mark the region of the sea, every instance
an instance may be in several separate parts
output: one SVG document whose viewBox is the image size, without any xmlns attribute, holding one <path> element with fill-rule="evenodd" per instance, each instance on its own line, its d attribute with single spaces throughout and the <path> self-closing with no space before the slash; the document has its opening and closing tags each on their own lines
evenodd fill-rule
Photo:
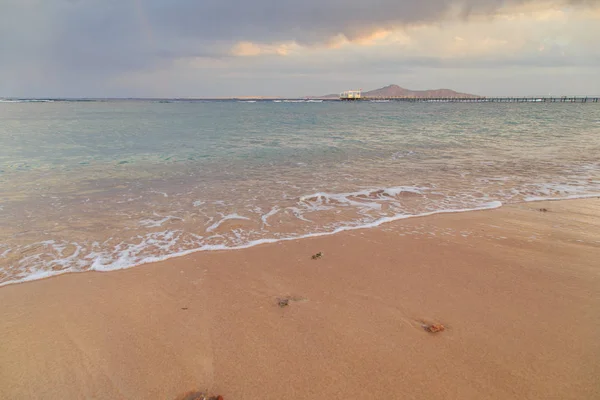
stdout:
<svg viewBox="0 0 600 400">
<path fill-rule="evenodd" d="M 600 196 L 600 103 L 442 103 L 303 101 L 97 100 L 90 101 L 0 100 L 0 286 L 71 272 L 119 270 L 198 251 L 226 251 L 268 243 L 336 233 L 344 230 L 372 228 L 391 221 L 432 214 L 486 209 L 528 201 Z"/>
</svg>

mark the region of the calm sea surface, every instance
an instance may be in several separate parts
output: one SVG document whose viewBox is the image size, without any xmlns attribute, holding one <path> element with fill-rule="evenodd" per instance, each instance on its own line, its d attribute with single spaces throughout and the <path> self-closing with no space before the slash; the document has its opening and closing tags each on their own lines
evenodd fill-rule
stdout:
<svg viewBox="0 0 600 400">
<path fill-rule="evenodd" d="M 596 104 L 517 104 L 282 102 L 164 102 L 142 101 L 72 102 L 0 102 L 0 285 L 71 271 L 119 269 L 195 250 L 225 249 L 374 225 L 390 220 L 436 212 L 486 208 L 530 200 L 600 195 L 600 106 Z"/>
</svg>

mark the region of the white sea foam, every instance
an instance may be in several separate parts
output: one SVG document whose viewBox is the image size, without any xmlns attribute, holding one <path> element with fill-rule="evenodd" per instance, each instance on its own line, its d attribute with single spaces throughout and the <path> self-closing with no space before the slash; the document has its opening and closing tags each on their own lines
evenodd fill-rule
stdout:
<svg viewBox="0 0 600 400">
<path fill-rule="evenodd" d="M 558 197 L 531 196 L 525 198 L 524 201 L 528 202 L 545 201 L 555 201 L 562 200 L 577 199 L 596 198 L 600 198 L 600 193 L 596 193 L 594 194 L 579 194 L 569 195 Z"/>
<path fill-rule="evenodd" d="M 163 257 L 155 256 L 147 256 L 143 254 L 150 248 L 154 250 L 160 250 L 169 254 L 177 254 L 181 253 L 177 249 L 178 240 L 181 235 L 181 231 L 170 231 L 154 232 L 138 237 L 138 243 L 126 243 L 122 242 L 118 244 L 111 250 L 100 250 L 89 253 L 86 257 L 91 263 L 90 270 L 101 271 L 110 271 L 129 268 L 129 267 L 163 259 Z"/>
<path fill-rule="evenodd" d="M 273 216 L 274 215 L 280 211 L 280 208 L 276 206 L 275 206 L 267 213 L 261 216 L 261 219 L 263 223 L 263 225 L 270 226 L 267 221 L 269 217 Z"/>
<path fill-rule="evenodd" d="M 228 220 L 236 219 L 245 220 L 250 220 L 249 218 L 242 216 L 239 215 L 234 213 L 235 214 L 230 214 L 225 216 L 221 219 L 210 226 L 206 229 L 207 232 L 211 232 L 215 230 L 217 228 L 223 223 Z"/>
<path fill-rule="evenodd" d="M 0 259 L 10 259 L 16 250 L 24 255 L 11 269 L 10 280 L 0 283 L 0 286 L 44 278 L 64 273 L 90 270 L 103 271 L 123 269 L 200 251 L 242 249 L 262 244 L 328 235 L 350 230 L 370 228 L 401 219 L 439 214 L 473 211 L 500 207 L 502 203 L 486 193 L 476 191 L 451 194 L 434 186 L 402 186 L 371 188 L 340 193 L 320 192 L 298 197 L 282 196 L 286 204 L 273 205 L 269 208 L 248 204 L 247 216 L 224 212 L 211 216 L 204 230 L 208 235 L 163 228 L 170 221 L 183 219 L 175 216 L 154 214 L 155 218 L 142 219 L 139 223 L 141 227 L 152 229 L 162 227 L 162 231 L 142 233 L 133 237 L 110 238 L 103 242 L 78 243 L 54 240 L 48 240 L 17 248 L 0 245 Z M 600 193 L 589 193 L 591 179 L 587 179 L 582 182 L 571 180 L 569 184 L 529 184 L 519 188 L 507 190 L 506 198 L 532 201 L 600 197 Z M 262 222 L 258 230 L 236 227 L 218 230 L 227 220 L 240 220 Z M 278 214 L 292 216 L 301 221 L 292 232 L 279 231 L 280 224 L 286 224 L 287 218 L 272 218 Z M 220 208 L 231 210 L 232 204 L 224 201 L 211 201 Z M 340 214 L 349 216 L 346 221 L 334 216 Z M 487 179 L 504 183 L 505 179 Z M 320 212 L 325 212 L 326 218 L 320 219 Z M 197 201 L 193 206 L 199 206 L 205 203 Z M 519 193 L 532 193 L 525 197 Z M 346 209 L 349 213 L 341 214 Z"/>
<path fill-rule="evenodd" d="M 2 282 L 0 282 L 0 287 L 12 284 L 23 283 L 52 277 L 72 272 L 76 272 L 68 268 L 68 270 L 55 271 L 51 270 L 34 270 L 30 272 L 26 275 L 21 278 L 11 280 Z"/>
<path fill-rule="evenodd" d="M 162 218 L 154 220 L 152 219 L 147 219 L 139 221 L 140 225 L 148 228 L 151 227 L 159 227 L 166 222 L 170 221 L 171 220 L 181 220 L 183 219 L 175 216 L 166 216 Z M 153 214 L 156 216 L 160 218 L 160 216 L 156 214 Z"/>
<path fill-rule="evenodd" d="M 458 213 L 498 208 L 503 204 L 498 201 L 493 201 L 471 208 L 448 209 L 416 214 L 399 214 L 392 216 L 380 218 L 371 222 L 359 225 L 348 225 L 340 226 L 330 231 L 310 233 L 277 238 L 267 238 L 251 240 L 237 246 L 228 246 L 224 244 L 205 244 L 194 248 L 183 250 L 177 250 L 178 240 L 183 233 L 179 231 L 152 232 L 138 238 L 139 243 L 120 243 L 111 250 L 103 250 L 93 251 L 83 258 L 90 266 L 87 270 L 101 271 L 103 272 L 129 268 L 153 262 L 161 261 L 202 251 L 229 250 L 235 250 L 244 249 L 260 245 L 316 237 L 327 236 L 346 231 L 372 228 L 387 223 L 404 219 L 448 213 Z M 46 278 L 70 272 L 75 272 L 80 270 L 76 267 L 69 267 L 59 271 L 36 268 L 30 269 L 27 273 L 18 278 L 0 283 L 0 286 Z M 143 255 L 149 247 L 161 250 L 167 253 L 157 256 L 147 256 Z M 219 222 L 229 219 L 249 219 L 235 214 L 224 217 Z M 67 260 L 72 259 L 73 254 L 63 260 L 56 260 L 56 265 L 67 265 Z M 53 241 L 46 241 L 47 245 L 57 244 Z M 94 247 L 100 247 L 97 242 Z"/>
<path fill-rule="evenodd" d="M 382 208 L 382 204 L 388 202 L 398 202 L 397 196 L 406 193 L 421 195 L 429 188 L 424 187 L 402 186 L 397 187 L 369 189 L 345 193 L 332 193 L 320 192 L 300 197 L 300 203 L 311 208 L 313 210 L 327 210 L 334 206 L 349 207 L 355 207 L 359 210 L 371 209 L 378 210 Z"/>
<path fill-rule="evenodd" d="M 600 196 L 600 182 L 590 181 L 578 181 L 578 182 L 555 184 L 557 183 L 548 183 L 533 185 L 533 191 L 539 195 L 525 196 L 523 200 L 529 202 L 529 201 L 560 200 L 569 199 L 592 198 Z"/>
<path fill-rule="evenodd" d="M 396 196 L 404 192 L 408 193 L 423 194 L 423 191 L 429 189 L 428 187 L 398 186 L 399 187 L 365 189 L 358 191 L 343 193 L 332 193 L 322 192 L 301 196 L 299 201 L 313 201 L 317 199 L 322 199 L 326 202 L 332 199 L 345 201 L 345 199 L 362 196 L 369 198 L 374 197 L 383 200 L 385 195 L 392 196 Z"/>
<path fill-rule="evenodd" d="M 303 212 L 304 211 L 297 207 L 287 207 L 286 210 L 291 212 L 297 219 L 307 222 L 314 222 L 304 217 Z M 312 207 L 314 211 L 317 208 L 313 207 Z"/>
</svg>

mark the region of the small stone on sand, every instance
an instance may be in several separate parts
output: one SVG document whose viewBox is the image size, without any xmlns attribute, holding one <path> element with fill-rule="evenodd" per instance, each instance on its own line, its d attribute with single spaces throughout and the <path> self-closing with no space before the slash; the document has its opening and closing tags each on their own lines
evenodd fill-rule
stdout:
<svg viewBox="0 0 600 400">
<path fill-rule="evenodd" d="M 427 332 L 432 333 L 436 333 L 444 331 L 445 329 L 444 325 L 440 324 L 433 324 L 429 325 L 426 325 L 424 328 Z"/>
<path fill-rule="evenodd" d="M 223 396 L 219 395 L 215 396 L 210 396 L 202 392 L 197 392 L 193 391 L 184 394 L 176 398 L 176 400 L 224 400 Z"/>
<path fill-rule="evenodd" d="M 279 298 L 278 301 L 278 306 L 282 308 L 288 306 L 289 304 L 289 298 Z"/>
</svg>

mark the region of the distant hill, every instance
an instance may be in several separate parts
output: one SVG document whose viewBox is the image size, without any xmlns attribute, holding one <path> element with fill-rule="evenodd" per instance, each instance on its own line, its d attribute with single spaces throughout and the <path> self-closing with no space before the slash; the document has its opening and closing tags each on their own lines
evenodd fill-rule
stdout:
<svg viewBox="0 0 600 400">
<path fill-rule="evenodd" d="M 411 90 L 403 88 L 397 85 L 390 85 L 385 87 L 367 92 L 363 92 L 363 96 L 368 97 L 420 97 L 424 98 L 433 97 L 451 97 L 474 98 L 481 97 L 476 95 L 456 92 L 456 91 L 448 89 L 422 90 Z"/>
<path fill-rule="evenodd" d="M 477 98 L 482 96 L 457 92 L 453 90 L 447 89 L 423 90 L 412 90 L 401 87 L 397 85 L 390 85 L 377 89 L 361 93 L 363 97 L 376 98 L 407 97 L 430 98 L 450 97 L 471 98 Z M 338 98 L 340 94 L 330 94 L 318 97 L 329 99 Z"/>
</svg>

